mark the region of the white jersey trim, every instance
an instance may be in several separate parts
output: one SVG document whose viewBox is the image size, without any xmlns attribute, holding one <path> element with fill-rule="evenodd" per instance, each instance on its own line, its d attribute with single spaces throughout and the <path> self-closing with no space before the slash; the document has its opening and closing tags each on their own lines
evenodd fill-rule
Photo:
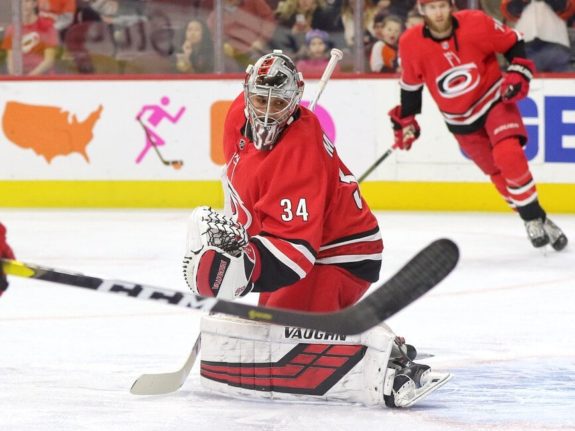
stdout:
<svg viewBox="0 0 575 431">
<path fill-rule="evenodd" d="M 381 233 L 379 230 L 378 232 L 368 236 L 353 239 L 323 246 L 320 247 L 319 252 L 320 252 L 345 245 L 361 242 L 369 242 L 381 240 Z"/>
<path fill-rule="evenodd" d="M 424 84 L 408 84 L 403 81 L 404 80 L 400 80 L 399 83 L 401 89 L 408 91 L 418 91 L 422 88 Z"/>
<path fill-rule="evenodd" d="M 326 264 L 335 264 L 355 262 L 360 262 L 366 260 L 375 260 L 373 261 L 381 260 L 381 253 L 375 253 L 377 254 L 354 255 L 343 255 L 330 257 L 322 258 L 317 259 L 317 263 Z"/>
<path fill-rule="evenodd" d="M 530 181 L 525 185 L 519 188 L 513 188 L 507 187 L 508 192 L 512 195 L 519 195 L 526 192 L 530 189 L 535 186 L 535 183 L 533 179 Z"/>
<path fill-rule="evenodd" d="M 527 198 L 523 200 L 519 200 L 515 199 L 512 197 L 510 197 L 511 200 L 516 206 L 521 207 L 529 204 L 537 200 L 538 196 L 536 192 L 534 194 Z"/>
</svg>

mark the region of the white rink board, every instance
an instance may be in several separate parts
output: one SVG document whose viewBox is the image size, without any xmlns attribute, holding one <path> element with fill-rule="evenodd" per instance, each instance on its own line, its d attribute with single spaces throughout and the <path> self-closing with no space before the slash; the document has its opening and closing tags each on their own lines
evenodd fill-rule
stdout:
<svg viewBox="0 0 575 431">
<path fill-rule="evenodd" d="M 104 109 L 93 129 L 94 136 L 87 146 L 88 163 L 81 155 L 57 156 L 49 163 L 30 149 L 22 149 L 7 139 L 4 126 L 0 130 L 0 180 L 169 180 L 186 181 L 219 179 L 220 166 L 210 158 L 210 110 L 214 102 L 232 100 L 242 91 L 241 80 L 171 80 L 5 81 L 1 82 L 3 98 L 0 104 L 0 117 L 4 118 L 7 102 L 57 107 L 76 115 L 81 122 L 101 105 Z M 358 175 L 392 144 L 393 137 L 387 113 L 399 101 L 399 88 L 396 79 L 332 79 L 322 95 L 319 106 L 325 110 L 335 126 L 336 146 L 346 164 Z M 570 79 L 540 79 L 533 82 L 529 100 L 525 103 L 538 115 L 524 119 L 533 132 L 531 144 L 537 147 L 530 158 L 534 173 L 540 183 L 575 183 L 575 83 Z M 424 93 L 423 115 L 417 116 L 423 131 L 421 138 L 410 152 L 394 154 L 385 164 L 385 168 L 375 171 L 369 180 L 402 181 L 436 181 L 483 182 L 485 178 L 474 165 L 465 159 L 458 149 L 428 93 Z M 177 124 L 160 123 L 158 130 L 167 143 L 160 149 L 165 159 L 183 159 L 184 167 L 180 170 L 165 168 L 151 150 L 139 165 L 135 160 L 144 147 L 145 137 L 142 128 L 134 119 L 142 106 L 159 103 L 164 95 L 171 99 L 167 109 L 173 113 L 184 106 L 186 110 Z M 307 82 L 303 101 L 310 101 L 317 88 L 317 80 Z"/>
</svg>

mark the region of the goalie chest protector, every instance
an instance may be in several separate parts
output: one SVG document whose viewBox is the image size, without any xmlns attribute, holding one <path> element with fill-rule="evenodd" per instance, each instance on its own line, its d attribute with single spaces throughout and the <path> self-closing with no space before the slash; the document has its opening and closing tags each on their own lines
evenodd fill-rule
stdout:
<svg viewBox="0 0 575 431">
<path fill-rule="evenodd" d="M 383 404 L 383 392 L 389 392 L 394 373 L 387 370 L 387 365 L 390 355 L 394 336 L 383 326 L 378 326 L 363 334 L 355 336 L 347 336 L 319 331 L 254 322 L 222 315 L 202 316 L 201 325 L 202 349 L 200 370 L 202 385 L 209 390 L 230 396 L 305 402 L 324 402 L 357 403 L 370 406 Z"/>
</svg>

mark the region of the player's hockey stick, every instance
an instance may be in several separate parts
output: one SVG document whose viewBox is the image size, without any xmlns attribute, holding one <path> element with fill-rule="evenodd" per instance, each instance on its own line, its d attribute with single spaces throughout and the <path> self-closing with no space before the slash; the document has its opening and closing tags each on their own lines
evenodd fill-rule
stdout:
<svg viewBox="0 0 575 431">
<path fill-rule="evenodd" d="M 343 54 L 341 50 L 334 48 L 330 51 L 330 59 L 320 79 L 319 86 L 318 90 L 314 98 L 310 103 L 309 108 L 312 111 L 314 111 L 317 103 L 322 93 L 338 62 L 343 58 Z"/>
<path fill-rule="evenodd" d="M 180 369 L 173 372 L 143 374 L 134 382 L 131 388 L 131 393 L 138 395 L 155 395 L 173 392 L 179 389 L 184 383 L 192 369 L 200 349 L 201 341 L 201 333 L 197 337 L 193 348 L 184 364 Z M 309 108 L 312 112 L 315 110 L 318 100 L 334 70 L 337 63 L 343 58 L 343 52 L 335 48 L 331 50 L 331 57 L 321 77 L 318 90 L 311 102 Z"/>
<path fill-rule="evenodd" d="M 359 183 L 363 182 L 384 160 L 388 158 L 391 153 L 397 148 L 395 144 L 393 146 L 387 149 L 369 168 L 359 177 L 358 182 Z M 414 132 L 412 131 L 408 130 L 405 132 L 406 136 L 413 136 Z"/>
<path fill-rule="evenodd" d="M 138 117 L 137 120 L 144 130 L 146 137 L 151 144 L 161 162 L 167 166 L 171 166 L 175 169 L 180 169 L 184 164 L 182 160 L 165 160 L 161 154 L 156 144 L 153 140 L 152 136 L 150 136 L 150 132 L 147 128 Z"/>
<path fill-rule="evenodd" d="M 2 260 L 3 271 L 8 275 L 41 280 L 92 290 L 159 302 L 185 308 L 198 309 L 235 316 L 253 321 L 312 329 L 346 335 L 362 333 L 393 315 L 430 290 L 448 275 L 456 265 L 460 254 L 455 243 L 448 239 L 439 239 L 430 244 L 415 256 L 389 280 L 380 284 L 373 292 L 360 302 L 343 310 L 331 313 L 302 312 L 258 306 L 212 298 L 202 297 L 189 293 L 137 283 L 107 279 L 54 269 L 12 260 Z"/>
<path fill-rule="evenodd" d="M 358 179 L 358 183 L 362 183 L 383 161 L 394 151 L 394 147 L 391 147 L 385 151 Z"/>
</svg>

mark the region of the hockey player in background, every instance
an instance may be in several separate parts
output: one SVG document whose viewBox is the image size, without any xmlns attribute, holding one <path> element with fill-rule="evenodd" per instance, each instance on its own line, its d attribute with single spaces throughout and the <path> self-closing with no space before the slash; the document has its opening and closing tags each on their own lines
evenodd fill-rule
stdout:
<svg viewBox="0 0 575 431">
<path fill-rule="evenodd" d="M 420 134 L 420 128 L 414 116 L 421 112 L 422 91 L 424 83 L 440 109 L 449 130 L 457 140 L 461 149 L 486 174 L 509 205 L 517 211 L 524 222 L 528 237 L 534 247 L 541 247 L 550 244 L 558 252 L 567 246 L 567 237 L 547 216 L 538 199 L 535 183 L 522 147 L 526 144 L 527 134 L 516 103 L 528 94 L 529 84 L 534 72 L 534 64 L 526 58 L 524 44 L 520 34 L 480 11 L 466 10 L 455 12 L 453 2 L 449 0 L 417 0 L 426 24 L 411 28 L 402 35 L 399 44 L 399 53 L 402 70 L 400 82 L 401 90 L 401 103 L 389 112 L 394 129 L 396 149 L 409 150 Z M 495 53 L 502 53 L 510 64 L 502 75 Z"/>
<path fill-rule="evenodd" d="M 2 223 L 0 223 L 0 259 L 6 258 L 7 259 L 15 259 L 14 253 L 9 245 L 8 245 L 6 237 L 6 229 Z M 8 284 L 5 274 L 3 272 L 1 264 L 0 267 L 0 297 L 3 293 L 7 288 Z"/>
<path fill-rule="evenodd" d="M 226 165 L 224 188 L 229 202 L 225 216 L 207 207 L 196 208 L 190 217 L 184 275 L 189 286 L 197 294 L 233 300 L 250 292 L 260 292 L 259 304 L 273 307 L 316 312 L 336 311 L 354 304 L 379 277 L 383 245 L 377 221 L 360 193 L 356 179 L 339 158 L 336 149 L 323 132 L 316 115 L 299 104 L 304 90 L 304 82 L 292 60 L 277 50 L 262 57 L 247 70 L 243 91 L 232 104 L 226 117 L 223 142 Z M 356 338 L 214 316 L 202 320 L 202 383 L 210 389 L 231 395 L 304 401 L 344 401 L 369 405 L 410 406 L 447 381 L 451 375 L 431 372 L 429 366 L 412 363 L 413 351 L 384 324 Z"/>
</svg>

